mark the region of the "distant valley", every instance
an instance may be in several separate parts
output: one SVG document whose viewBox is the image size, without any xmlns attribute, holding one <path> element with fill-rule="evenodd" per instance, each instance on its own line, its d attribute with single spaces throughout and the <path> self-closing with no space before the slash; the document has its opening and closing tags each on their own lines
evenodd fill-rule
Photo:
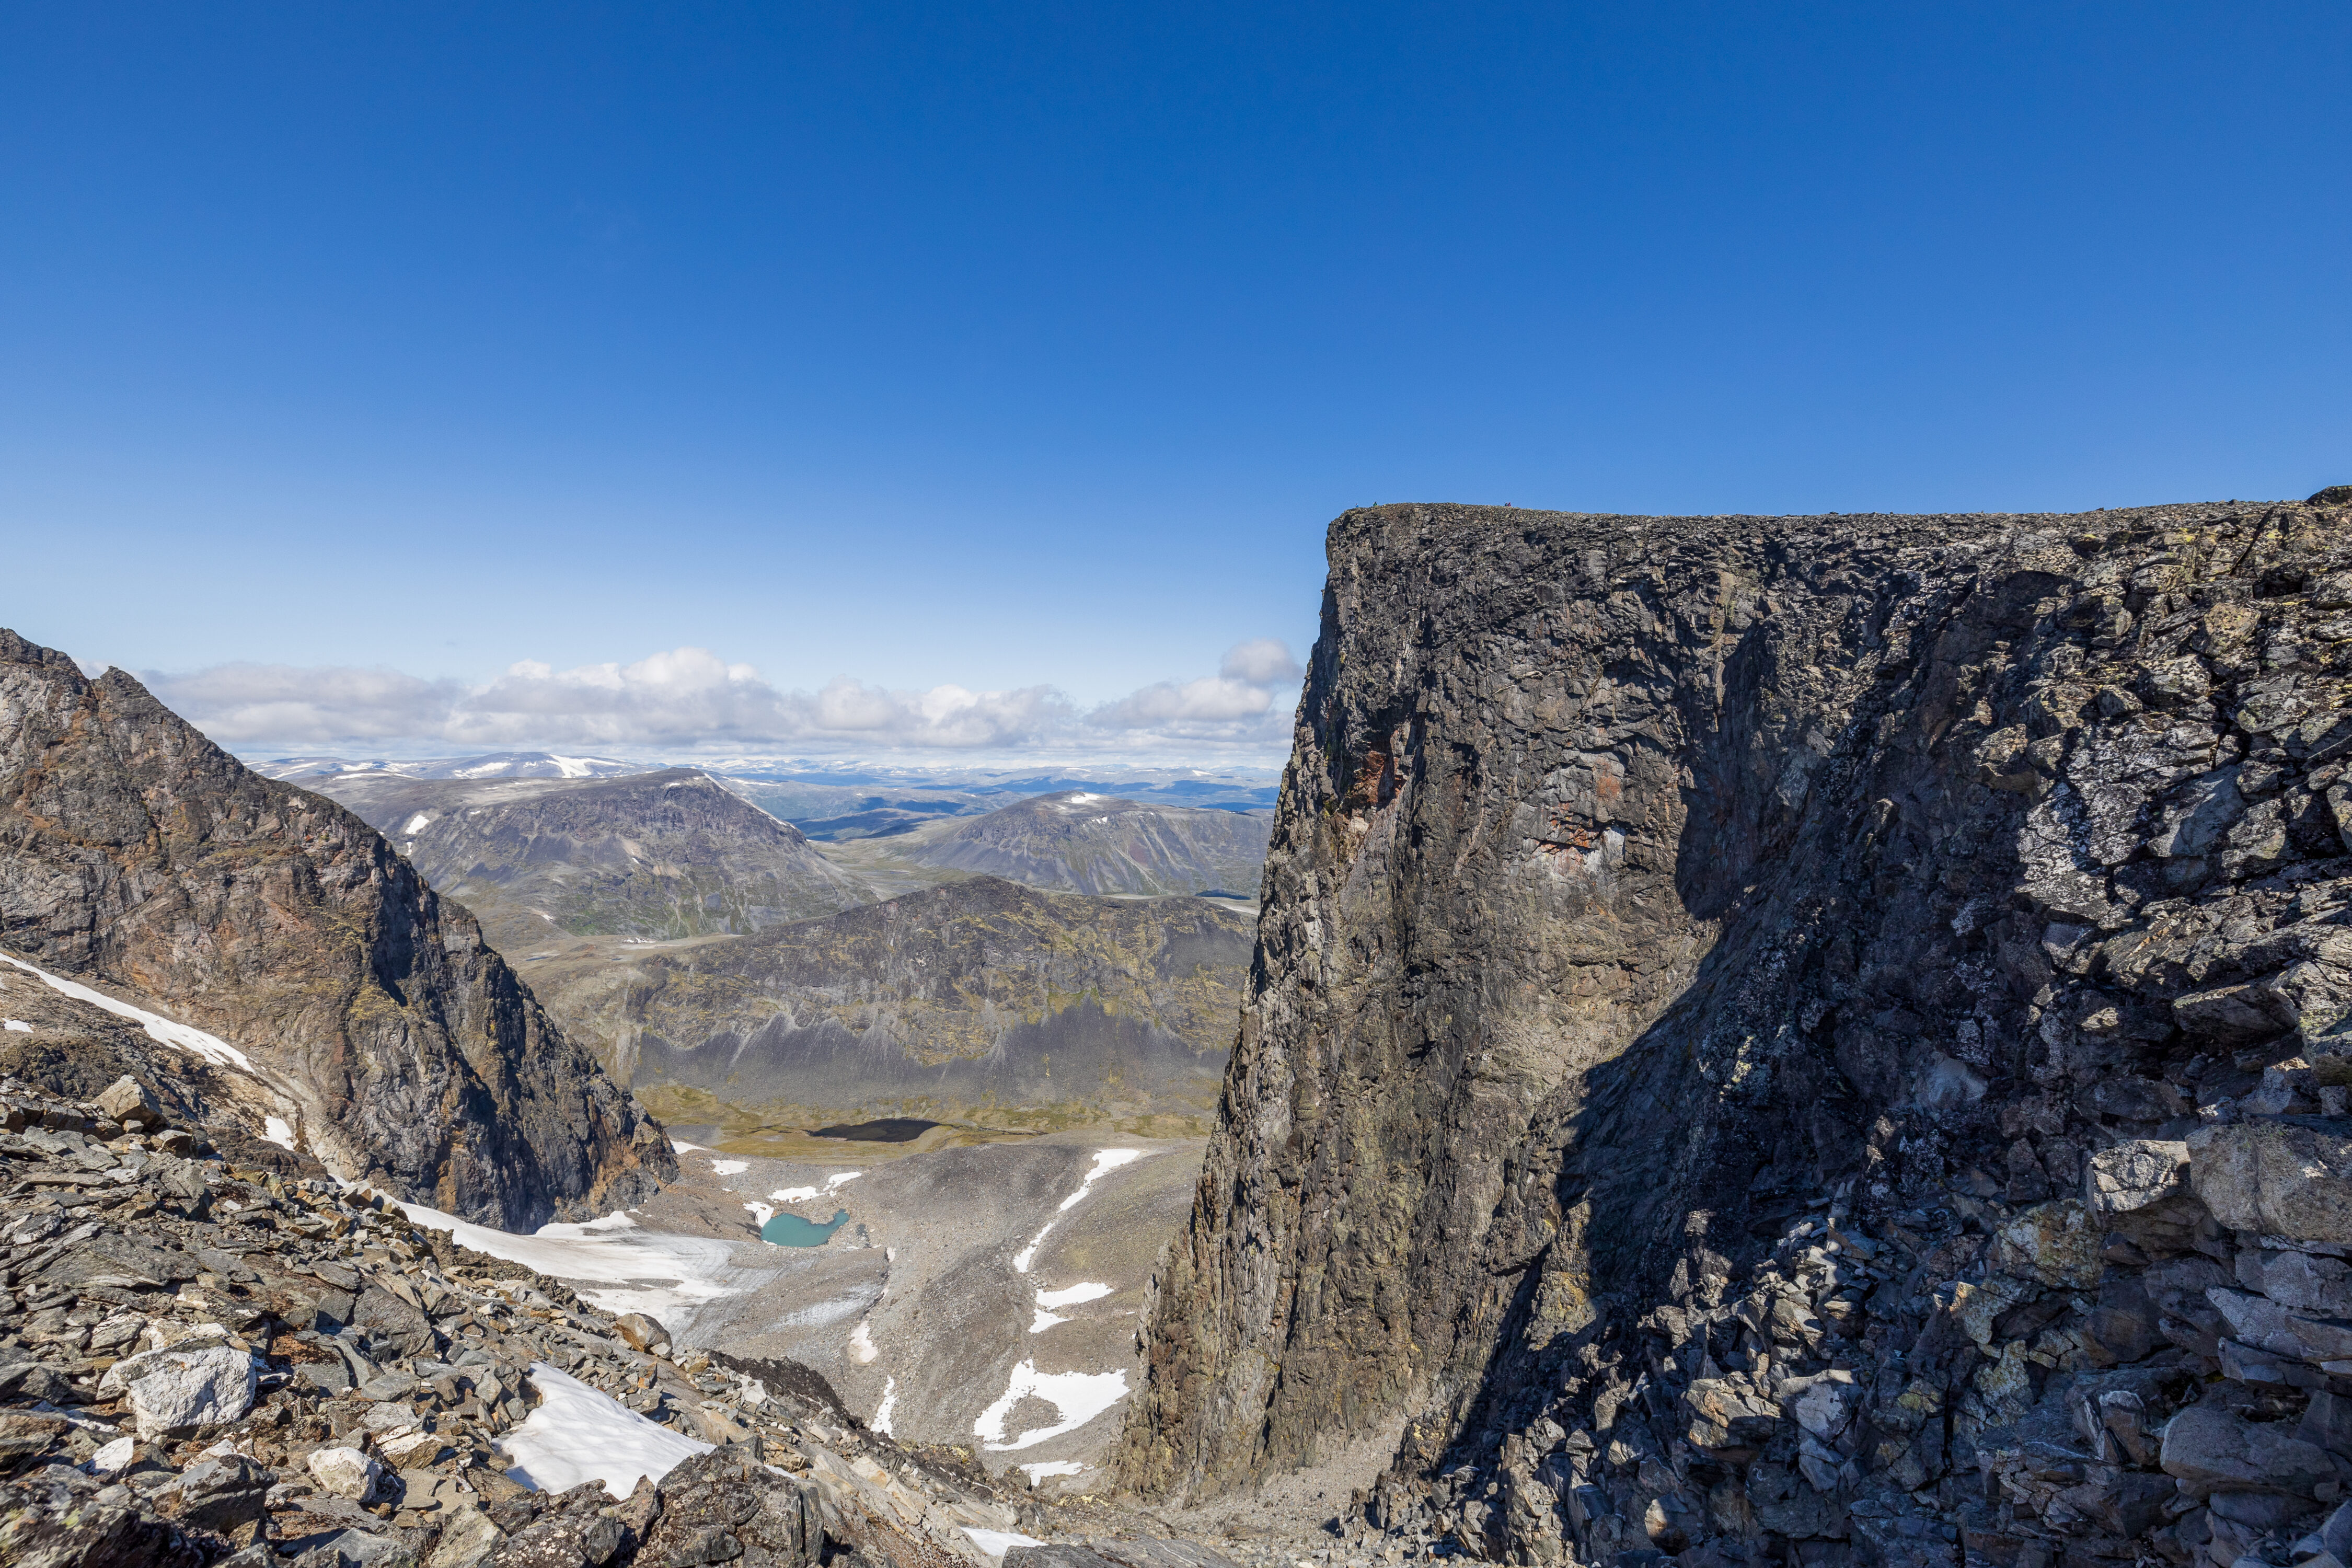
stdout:
<svg viewBox="0 0 2352 1568">
<path fill-rule="evenodd" d="M 1000 780 L 961 790 L 718 776 L 688 767 L 614 773 L 621 763 L 535 752 L 412 763 L 357 763 L 288 758 L 274 765 L 352 809 L 389 838 L 436 890 L 474 912 L 555 1018 L 661 1114 L 709 1142 L 788 1153 L 802 1129 L 897 1114 L 1009 1131 L 1103 1123 L 1160 1135 L 1198 1135 L 1213 1107 L 1245 979 L 1270 811 L 1246 804 L 1256 787 L 1191 779 L 1132 781 L 1163 796 L 1244 795 L 1225 809 L 1066 789 L 1024 798 Z M 789 813 L 841 832 L 832 842 L 813 842 Z M 844 826 L 863 812 L 873 833 Z"/>
</svg>

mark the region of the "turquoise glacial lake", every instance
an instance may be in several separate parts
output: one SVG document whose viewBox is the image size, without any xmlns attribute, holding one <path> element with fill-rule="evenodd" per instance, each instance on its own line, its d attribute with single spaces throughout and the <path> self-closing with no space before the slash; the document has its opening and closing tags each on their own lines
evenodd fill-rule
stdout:
<svg viewBox="0 0 2352 1568">
<path fill-rule="evenodd" d="M 821 1247 L 826 1244 L 833 1233 L 848 1219 L 846 1210 L 839 1210 L 830 1221 L 820 1225 L 791 1213 L 780 1212 L 773 1215 L 761 1229 L 761 1239 L 772 1244 L 788 1247 Z"/>
</svg>

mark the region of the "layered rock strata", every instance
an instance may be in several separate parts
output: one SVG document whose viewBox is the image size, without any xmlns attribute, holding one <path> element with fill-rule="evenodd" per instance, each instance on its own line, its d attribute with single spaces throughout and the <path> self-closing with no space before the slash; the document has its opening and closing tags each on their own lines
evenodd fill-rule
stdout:
<svg viewBox="0 0 2352 1568">
<path fill-rule="evenodd" d="M 47 973 L 110 990 L 226 1043 L 302 1146 L 343 1177 L 370 1179 L 435 1207 L 524 1230 L 556 1215 L 624 1205 L 676 1169 L 667 1142 L 638 1105 L 551 1023 L 464 910 L 438 898 L 379 835 L 336 804 L 248 772 L 117 669 L 89 680 L 67 657 L 0 631 L 0 944 Z"/>
<path fill-rule="evenodd" d="M 1801 1562 L 2302 1561 L 2329 1550 L 2352 1479 L 2351 1149 L 2352 787 L 2352 488 L 2294 503 L 2194 505 L 2062 516 L 1643 519 L 1424 506 L 1349 512 L 1330 529 L 1330 581 L 1269 860 L 1257 964 L 1190 1227 L 1166 1262 L 1150 1326 L 1150 1381 L 1124 1435 L 1123 1473 L 1142 1487 L 1203 1495 L 1330 1456 L 1349 1439 L 1402 1434 L 1367 1510 L 1372 1525 L 1497 1560 Z"/>
</svg>

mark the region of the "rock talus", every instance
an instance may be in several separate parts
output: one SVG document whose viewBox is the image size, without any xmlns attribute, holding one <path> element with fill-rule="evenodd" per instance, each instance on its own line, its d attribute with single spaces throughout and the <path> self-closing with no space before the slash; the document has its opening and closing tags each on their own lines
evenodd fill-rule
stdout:
<svg viewBox="0 0 2352 1568">
<path fill-rule="evenodd" d="M 1204 1497 L 1317 1461 L 1376 1431 L 1403 1434 L 1363 1510 L 1373 1526 L 1498 1560 L 2049 1563 L 2054 1558 L 2310 1561 L 2352 1479 L 2351 1221 L 2352 951 L 2352 490 L 2302 502 L 2191 505 L 2057 516 L 1631 519 L 1433 505 L 1350 511 L 1330 528 L 1330 576 L 1269 855 L 1257 959 L 1191 1222 L 1163 1265 L 1119 1468 L 1146 1490 Z"/>
<path fill-rule="evenodd" d="M 130 993 L 240 1050 L 300 1144 L 344 1176 L 373 1179 L 418 1201 L 513 1230 L 529 1231 L 553 1216 L 622 1206 L 676 1168 L 667 1140 L 637 1104 L 551 1024 L 464 910 L 438 898 L 378 834 L 333 802 L 248 772 L 118 669 L 87 679 L 67 657 L 0 631 L 0 943 L 52 974 Z"/>
</svg>

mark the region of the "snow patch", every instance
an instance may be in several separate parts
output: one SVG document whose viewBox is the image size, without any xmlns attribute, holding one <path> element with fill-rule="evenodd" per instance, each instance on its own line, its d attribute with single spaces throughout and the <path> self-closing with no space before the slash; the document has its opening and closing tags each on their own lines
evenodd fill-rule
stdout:
<svg viewBox="0 0 2352 1568">
<path fill-rule="evenodd" d="M 878 1357 L 878 1349 L 871 1338 L 868 1320 L 861 1319 L 849 1339 L 848 1344 L 853 1359 L 860 1364 L 869 1364 Z"/>
<path fill-rule="evenodd" d="M 674 1152 L 681 1154 L 695 1152 L 707 1152 L 704 1146 L 673 1139 L 672 1143 Z"/>
<path fill-rule="evenodd" d="M 825 1194 L 829 1195 L 836 1193 L 841 1186 L 860 1177 L 861 1172 L 852 1171 L 832 1174 L 827 1177 L 824 1187 Z"/>
<path fill-rule="evenodd" d="M 1055 1461 L 1035 1462 L 1015 1467 L 1029 1477 L 1033 1488 L 1039 1480 L 1050 1478 L 1076 1475 L 1085 1472 L 1089 1467 L 1076 1461 Z"/>
<path fill-rule="evenodd" d="M 625 1499 L 643 1478 L 650 1476 L 656 1483 L 680 1462 L 710 1450 L 713 1446 L 689 1438 L 631 1411 L 602 1393 L 544 1363 L 533 1363 L 529 1373 L 542 1399 L 523 1423 L 496 1444 L 513 1463 L 509 1476 L 539 1490 L 556 1494 L 590 1481 L 601 1481 L 614 1499 Z"/>
<path fill-rule="evenodd" d="M 430 826 L 433 819 L 429 813 L 420 812 L 412 816 L 400 831 L 403 837 L 412 837 Z"/>
<path fill-rule="evenodd" d="M 748 1162 L 729 1160 L 712 1161 L 711 1165 L 714 1173 L 724 1176 L 742 1173 L 748 1170 Z"/>
<path fill-rule="evenodd" d="M 1114 1287 L 1104 1283 L 1085 1282 L 1056 1291 L 1038 1290 L 1035 1299 L 1037 1306 L 1049 1309 L 1078 1304 L 1101 1299 L 1114 1293 Z"/>
<path fill-rule="evenodd" d="M 813 1186 L 780 1189 L 772 1192 L 768 1195 L 772 1202 L 788 1203 L 814 1200 L 818 1194 L 819 1188 Z"/>
<path fill-rule="evenodd" d="M 857 1314 L 870 1306 L 876 1298 L 872 1292 L 866 1292 L 818 1302 L 788 1314 L 778 1321 L 771 1331 L 790 1328 L 809 1328 L 821 1327 Z M 866 1361 L 873 1359 L 870 1354 L 859 1359 Z"/>
<path fill-rule="evenodd" d="M 1045 1544 L 1042 1541 L 1019 1533 L 966 1526 L 961 1528 L 989 1557 L 1001 1558 L 1013 1546 L 1034 1547 Z"/>
<path fill-rule="evenodd" d="M 1041 1332 L 1053 1326 L 1070 1320 L 1039 1307 L 1035 1311 L 1028 1331 L 1033 1334 Z"/>
<path fill-rule="evenodd" d="M 5 1025 L 5 1031 L 32 1032 L 33 1026 L 28 1023 L 12 1018 L 0 1020 L 0 1025 Z"/>
<path fill-rule="evenodd" d="M 280 1117 L 269 1116 L 265 1118 L 265 1126 L 261 1141 L 278 1145 L 291 1152 L 295 1152 L 294 1131 L 289 1122 Z"/>
<path fill-rule="evenodd" d="M 191 1051 L 215 1066 L 231 1067 L 252 1074 L 252 1065 L 245 1054 L 213 1036 L 109 997 L 87 986 L 56 976 L 10 955 L 0 952 L 0 960 L 38 978 L 58 992 L 142 1026 L 148 1036 L 158 1043 Z"/>
<path fill-rule="evenodd" d="M 1040 1373 L 1032 1361 L 1023 1361 L 1013 1369 L 1007 1391 L 977 1416 L 973 1429 L 989 1451 L 1018 1451 L 1079 1427 L 1115 1404 L 1128 1393 L 1126 1373 L 1121 1370 L 1099 1373 Z M 1007 1441 L 1003 1424 L 1014 1406 L 1024 1398 L 1034 1396 L 1054 1405 L 1061 1419 L 1052 1426 L 1033 1429 Z"/>
<path fill-rule="evenodd" d="M 894 1377 L 886 1379 L 886 1389 L 881 1402 L 873 1419 L 869 1424 L 871 1430 L 885 1436 L 893 1435 L 892 1422 L 895 1409 L 896 1392 Z"/>
<path fill-rule="evenodd" d="M 741 1206 L 753 1214 L 756 1225 L 763 1230 L 766 1226 L 776 1211 L 773 1207 L 767 1204 L 756 1202 L 747 1202 Z"/>
</svg>

